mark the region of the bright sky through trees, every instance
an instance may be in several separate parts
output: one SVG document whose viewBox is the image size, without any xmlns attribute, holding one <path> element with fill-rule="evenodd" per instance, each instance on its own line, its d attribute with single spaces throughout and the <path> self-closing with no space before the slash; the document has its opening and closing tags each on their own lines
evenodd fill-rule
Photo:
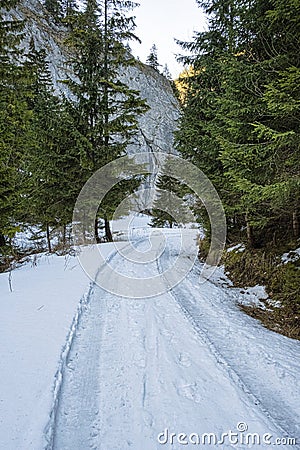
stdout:
<svg viewBox="0 0 300 450">
<path fill-rule="evenodd" d="M 142 44 L 131 42 L 130 45 L 135 56 L 139 56 L 140 60 L 145 62 L 152 46 L 155 43 L 158 49 L 158 61 L 163 65 L 167 63 L 171 72 L 173 77 L 177 77 L 182 70 L 182 66 L 176 62 L 176 54 L 182 53 L 182 49 L 176 45 L 174 38 L 182 40 L 192 40 L 194 30 L 201 31 L 205 26 L 205 17 L 201 10 L 197 7 L 196 0 L 139 0 L 140 6 L 134 10 L 137 25 L 136 34 L 142 40 Z"/>
</svg>

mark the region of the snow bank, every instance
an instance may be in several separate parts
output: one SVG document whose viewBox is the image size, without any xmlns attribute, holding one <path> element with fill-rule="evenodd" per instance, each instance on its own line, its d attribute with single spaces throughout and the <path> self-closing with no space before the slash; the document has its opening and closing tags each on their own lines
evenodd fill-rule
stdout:
<svg viewBox="0 0 300 450">
<path fill-rule="evenodd" d="M 282 262 L 285 264 L 289 263 L 290 262 L 294 263 L 295 262 L 300 258 L 300 247 L 296 249 L 283 254 L 281 258 Z"/>
<path fill-rule="evenodd" d="M 229 273 L 227 271 L 225 274 L 225 266 L 221 266 L 216 268 L 209 281 L 218 286 L 226 288 L 231 288 L 231 290 L 235 295 L 236 301 L 239 305 L 255 307 L 258 307 L 262 309 L 266 309 L 265 302 L 273 306 L 279 307 L 278 302 L 272 302 L 268 297 L 265 287 L 258 285 L 251 287 L 240 288 L 234 287 L 234 283 L 228 278 Z"/>
<path fill-rule="evenodd" d="M 7 450 L 39 450 L 43 448 L 42 440 L 44 428 L 49 419 L 49 414 L 53 401 L 54 376 L 57 370 L 63 346 L 66 341 L 72 321 L 81 298 L 89 288 L 89 280 L 74 257 L 60 257 L 55 255 L 49 256 L 42 255 L 38 258 L 32 258 L 31 262 L 12 272 L 12 282 L 13 292 L 9 292 L 8 273 L 0 274 L 0 309 L 1 313 L 0 328 L 1 371 L 0 380 L 0 448 Z"/>
</svg>

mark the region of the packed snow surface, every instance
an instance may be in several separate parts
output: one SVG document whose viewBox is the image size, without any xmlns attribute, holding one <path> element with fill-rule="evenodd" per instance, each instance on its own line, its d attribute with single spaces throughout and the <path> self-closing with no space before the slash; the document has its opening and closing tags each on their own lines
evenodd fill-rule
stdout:
<svg viewBox="0 0 300 450">
<path fill-rule="evenodd" d="M 0 448 L 4 450 L 30 450 L 55 449 L 144 450 L 194 448 L 251 449 L 270 448 L 300 448 L 287 438 L 299 438 L 300 410 L 300 354 L 299 343 L 263 328 L 259 323 L 238 309 L 240 291 L 203 278 L 198 261 L 180 283 L 153 298 L 124 298 L 108 292 L 88 279 L 75 258 L 42 256 L 35 264 L 27 264 L 12 273 L 13 292 L 9 291 L 8 274 L 0 275 L 1 311 L 0 344 L 1 348 L 0 419 Z M 129 277 L 138 275 L 149 283 L 173 264 L 178 257 L 181 230 L 163 230 L 168 236 L 161 256 L 146 263 L 142 262 L 149 247 L 150 228 L 145 228 L 130 245 L 126 242 L 103 244 L 109 263 L 116 271 Z M 242 441 L 247 434 L 255 433 L 261 444 Z M 234 437 L 220 436 L 231 431 L 239 441 L 234 443 Z M 142 261 L 132 260 L 139 253 Z M 205 433 L 212 433 L 199 443 Z M 190 255 L 184 254 L 183 259 L 188 260 Z"/>
</svg>

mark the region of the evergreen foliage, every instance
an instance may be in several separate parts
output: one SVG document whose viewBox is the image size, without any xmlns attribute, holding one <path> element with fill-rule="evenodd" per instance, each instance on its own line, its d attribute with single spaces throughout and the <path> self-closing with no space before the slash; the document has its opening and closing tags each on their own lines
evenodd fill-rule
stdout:
<svg viewBox="0 0 300 450">
<path fill-rule="evenodd" d="M 165 64 L 163 68 L 162 74 L 164 74 L 162 75 L 166 77 L 164 78 L 166 78 L 170 81 L 172 81 L 172 77 L 171 73 L 167 64 Z"/>
<path fill-rule="evenodd" d="M 191 68 L 175 83 L 180 91 L 182 113 L 176 140 L 178 150 L 201 169 L 215 184 L 226 210 L 229 243 L 245 241 L 249 247 L 242 253 L 230 253 L 224 256 L 225 266 L 233 281 L 242 285 L 263 284 L 274 301 L 279 301 L 283 307 L 272 309 L 268 303 L 265 311 L 254 308 L 247 308 L 247 312 L 262 320 L 268 327 L 291 337 L 299 338 L 299 267 L 291 262 L 285 266 L 277 255 L 298 245 L 300 212 L 300 83 L 300 3 L 293 0 L 253 0 L 246 2 L 239 0 L 196 0 L 209 17 L 208 31 L 197 33 L 193 42 L 180 44 L 191 54 L 182 60 Z M 205 253 L 209 240 L 201 242 L 201 252 Z M 209 236 L 209 221 L 204 216 L 202 220 Z"/>
<path fill-rule="evenodd" d="M 156 70 L 158 70 L 158 69 L 160 65 L 158 61 L 157 47 L 154 43 L 150 50 L 150 52 L 147 58 L 146 63 L 150 66 Z"/>
<path fill-rule="evenodd" d="M 82 166 L 87 169 L 87 174 L 91 175 L 96 170 L 126 153 L 126 148 L 138 130 L 138 116 L 144 113 L 148 108 L 144 100 L 140 99 L 139 92 L 129 88 L 120 78 L 119 73 L 120 69 L 135 64 L 134 60 L 128 52 L 124 43 L 137 38 L 134 34 L 135 25 L 134 18 L 127 14 L 137 5 L 133 2 L 118 0 L 87 0 L 84 11 L 78 12 L 72 18 L 72 29 L 68 41 L 75 57 L 71 62 L 76 81 L 70 79 L 66 81 L 75 98 L 70 105 L 79 132 L 89 141 L 90 146 L 82 157 Z M 112 194 L 108 196 L 109 200 L 101 205 L 101 217 L 104 219 L 107 239 L 112 240 L 108 222 L 111 218 L 111 206 L 117 203 L 119 190 L 115 189 L 116 198 L 112 199 Z M 129 180 L 123 187 L 123 192 L 131 192 L 136 186 L 136 180 Z"/>
<path fill-rule="evenodd" d="M 227 0 L 226 2 L 217 0 L 207 2 L 199 0 L 199 4 L 209 16 L 209 31 L 197 33 L 193 43 L 180 43 L 184 49 L 190 51 L 191 55 L 183 60 L 192 67 L 191 75 L 184 78 L 185 90 L 183 101 L 183 111 L 177 136 L 177 147 L 184 156 L 190 159 L 207 174 L 216 186 L 225 205 L 231 231 L 245 229 L 249 246 L 262 246 L 275 239 L 277 235 L 290 235 L 299 236 L 299 213 L 300 175 L 299 152 L 300 148 L 299 133 L 299 45 L 299 6 L 295 7 L 295 1 L 282 2 L 275 0 L 266 2 L 259 0 L 248 2 Z"/>
<path fill-rule="evenodd" d="M 44 0 L 44 5 L 47 10 L 51 15 L 54 20 L 56 24 L 62 23 L 61 22 L 64 16 L 64 6 L 62 2 L 62 0 Z"/>
<path fill-rule="evenodd" d="M 30 144 L 31 140 L 30 123 L 32 115 L 28 105 L 29 85 L 29 75 L 24 69 L 22 62 L 23 52 L 18 48 L 22 38 L 23 22 L 7 18 L 5 11 L 16 6 L 18 2 L 13 0 L 4 0 L 1 5 L 0 40 L 0 77 L 1 81 L 0 100 L 0 246 L 4 247 L 8 237 L 12 237 L 16 229 L 16 217 L 19 209 L 20 191 L 23 181 L 23 155 L 25 150 Z"/>
<path fill-rule="evenodd" d="M 70 63 L 75 76 L 66 81 L 72 93 L 72 100 L 58 98 L 54 91 L 46 50 L 37 48 L 32 38 L 26 54 L 21 48 L 23 23 L 7 18 L 5 11 L 16 6 L 18 1 L 5 0 L 1 13 L 0 36 L 0 75 L 2 86 L 0 97 L 0 128 L 1 132 L 0 147 L 0 244 L 2 248 L 18 229 L 17 223 L 40 224 L 47 233 L 49 251 L 51 251 L 50 228 L 65 228 L 71 221 L 74 204 L 82 186 L 97 169 L 126 153 L 126 149 L 138 129 L 138 116 L 148 109 L 145 101 L 140 98 L 139 92 L 131 89 L 118 77 L 122 67 L 136 64 L 123 43 L 136 38 L 133 32 L 135 27 L 134 18 L 127 13 L 135 7 L 135 3 L 119 0 L 87 1 L 83 11 L 77 10 L 75 1 L 49 1 L 46 5 L 59 20 L 63 19 L 69 27 L 68 43 L 74 58 Z M 107 238 L 112 239 L 109 223 L 115 208 L 126 195 L 136 189 L 142 180 L 138 176 L 130 180 L 124 180 L 107 195 L 98 214 L 104 219 Z"/>
<path fill-rule="evenodd" d="M 71 222 L 73 209 L 80 187 L 79 181 L 83 178 L 80 163 L 80 152 L 90 145 L 76 128 L 73 120 L 66 107 L 54 93 L 51 76 L 45 50 L 37 50 L 32 38 L 26 63 L 33 69 L 31 109 L 33 113 L 32 128 L 34 135 L 34 144 L 26 154 L 26 160 L 27 180 L 23 220 L 28 217 L 32 223 L 40 223 L 49 235 L 49 227 L 64 227 Z M 48 238 L 48 247 L 51 252 L 50 240 Z"/>
<path fill-rule="evenodd" d="M 151 226 L 164 228 L 165 227 L 172 228 L 175 226 L 180 226 L 191 221 L 191 214 L 189 209 L 184 200 L 185 195 L 189 193 L 188 188 L 180 181 L 169 175 L 173 173 L 172 165 L 174 161 L 167 157 L 164 162 L 161 173 L 158 175 L 158 179 L 156 184 L 157 192 L 156 197 L 154 201 L 153 208 L 151 212 L 152 218 Z"/>
<path fill-rule="evenodd" d="M 176 83 L 182 105 L 182 113 L 176 139 L 178 150 L 207 174 L 218 190 L 225 206 L 231 233 L 244 233 L 250 247 L 262 247 L 280 238 L 299 237 L 300 227 L 300 132 L 299 128 L 300 66 L 299 46 L 300 6 L 293 0 L 252 0 L 246 3 L 241 0 L 196 0 L 209 18 L 209 30 L 197 33 L 191 43 L 180 42 L 183 48 L 191 53 L 182 59 L 189 67 Z M 45 0 L 45 5 L 57 22 L 64 21 L 69 27 L 68 44 L 73 55 L 70 64 L 75 76 L 65 81 L 72 92 L 72 101 L 62 101 L 54 94 L 45 51 L 36 49 L 32 41 L 27 56 L 21 48 L 23 23 L 6 17 L 5 10 L 16 7 L 18 0 L 4 0 L 1 4 L 0 43 L 0 76 L 2 87 L 0 94 L 0 245 L 13 235 L 19 220 L 37 221 L 45 226 L 65 226 L 69 221 L 77 191 L 94 171 L 123 154 L 137 131 L 139 115 L 144 113 L 147 107 L 137 91 L 130 89 L 119 77 L 120 69 L 135 63 L 128 50 L 128 43 L 134 38 L 135 23 L 131 13 L 136 4 L 126 0 L 86 0 L 79 11 L 74 0 Z M 139 179 L 125 181 L 106 198 L 99 212 L 108 230 L 114 207 L 123 196 L 135 189 Z M 146 62 L 158 70 L 157 48 L 154 44 Z M 173 180 L 163 175 L 159 181 L 160 188 L 174 191 Z M 170 79 L 169 71 L 165 66 L 164 75 Z"/>
</svg>

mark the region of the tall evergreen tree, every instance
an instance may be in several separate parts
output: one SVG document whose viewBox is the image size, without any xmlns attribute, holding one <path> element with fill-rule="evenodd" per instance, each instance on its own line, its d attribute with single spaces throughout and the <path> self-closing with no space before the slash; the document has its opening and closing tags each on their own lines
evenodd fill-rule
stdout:
<svg viewBox="0 0 300 450">
<path fill-rule="evenodd" d="M 179 180 L 172 177 L 174 160 L 172 158 L 166 157 L 161 172 L 158 177 L 156 185 L 157 192 L 151 213 L 153 217 L 151 226 L 163 228 L 166 227 L 172 228 L 175 226 L 191 222 L 191 214 L 187 206 L 184 202 L 184 196 L 190 193 L 188 187 Z"/>
<path fill-rule="evenodd" d="M 170 81 L 172 81 L 172 76 L 170 72 L 169 68 L 167 64 L 165 64 L 163 68 L 163 73 L 162 71 L 163 76 L 164 76 Z"/>
<path fill-rule="evenodd" d="M 270 18 L 276 11 L 276 3 L 256 1 L 244 14 L 245 21 L 242 27 L 253 37 L 251 42 L 244 42 L 235 58 L 231 58 L 229 70 L 224 73 L 224 93 L 218 102 L 219 112 L 219 131 L 222 135 L 222 150 L 220 156 L 228 178 L 238 198 L 233 209 L 239 214 L 244 214 L 249 245 L 261 245 L 269 239 L 274 238 L 276 232 L 283 233 L 292 228 L 293 221 L 296 234 L 298 212 L 296 205 L 299 198 L 299 167 L 296 162 L 299 154 L 299 141 L 297 127 L 293 118 L 297 116 L 297 109 L 287 111 L 285 117 L 280 110 L 280 98 L 291 109 L 291 99 L 296 96 L 297 75 L 293 82 L 292 68 L 299 63 L 298 55 L 291 56 L 291 45 L 295 48 L 295 35 L 299 37 L 299 33 L 293 34 L 294 46 L 291 39 L 292 36 L 287 21 L 283 28 L 271 24 Z M 292 76 L 285 79 L 283 83 L 285 87 L 281 92 L 274 87 L 279 87 L 283 67 Z M 272 96 L 276 104 L 272 106 Z"/>
<path fill-rule="evenodd" d="M 275 157 L 276 172 L 272 186 L 264 189 L 263 195 L 271 203 L 278 216 L 283 216 L 283 224 L 292 224 L 293 234 L 295 238 L 299 237 L 300 205 L 300 131 L 299 121 L 300 111 L 299 103 L 300 89 L 300 58 L 299 53 L 300 31 L 300 5 L 292 1 L 283 2 L 279 0 L 273 0 L 272 6 L 266 14 L 268 21 L 268 30 L 272 37 L 272 45 L 268 51 L 265 65 L 269 70 L 270 74 L 263 98 L 268 114 L 268 120 L 257 124 L 256 129 L 260 137 L 266 141 L 270 142 L 270 147 Z"/>
<path fill-rule="evenodd" d="M 68 43 L 72 46 L 75 56 L 71 62 L 77 81 L 69 79 L 67 83 L 75 97 L 72 106 L 79 131 L 89 140 L 90 148 L 82 160 L 82 164 L 87 169 L 89 174 L 118 157 L 125 154 L 128 145 L 137 131 L 138 125 L 138 116 L 148 110 L 145 101 L 140 98 L 139 92 L 129 88 L 120 78 L 120 73 L 125 67 L 135 64 L 134 59 L 129 55 L 123 42 L 127 42 L 133 39 L 137 39 L 133 33 L 135 26 L 134 18 L 127 14 L 137 5 L 133 2 L 118 0 L 87 0 L 84 11 L 77 14 Z M 106 235 L 108 240 L 112 238 L 109 226 L 109 221 L 111 217 L 111 206 L 118 203 L 118 194 L 114 200 L 109 195 L 107 201 L 102 204 L 100 213 L 105 222 Z M 127 182 L 128 189 L 133 189 L 133 185 Z M 115 195 L 120 191 L 116 188 Z"/>
<path fill-rule="evenodd" d="M 214 182 L 222 197 L 230 223 L 246 230 L 249 245 L 262 245 L 276 229 L 283 231 L 293 226 L 295 236 L 299 227 L 299 213 L 296 205 L 299 197 L 299 171 L 297 167 L 298 153 L 297 104 L 293 99 L 297 94 L 297 68 L 299 64 L 298 54 L 295 50 L 299 41 L 299 32 L 293 22 L 291 10 L 297 18 L 298 9 L 294 10 L 294 2 L 288 3 L 284 16 L 282 2 L 275 0 L 265 2 L 258 0 L 247 3 L 240 1 L 215 1 L 208 2 L 198 0 L 209 16 L 209 30 L 198 34 L 192 43 L 182 43 L 182 47 L 194 53 L 184 61 L 192 65 L 194 73 L 185 80 L 187 86 L 180 129 L 177 135 L 178 149 L 195 162 Z M 285 212 L 287 204 L 289 209 L 289 217 Z"/>
<path fill-rule="evenodd" d="M 50 227 L 64 227 L 71 222 L 73 208 L 80 189 L 80 179 L 83 179 L 82 170 L 80 166 L 80 154 L 82 149 L 88 147 L 89 143 L 78 131 L 66 107 L 54 93 L 51 75 L 45 49 L 37 50 L 32 38 L 29 48 L 28 64 L 32 69 L 34 74 L 32 86 L 33 97 L 31 101 L 33 114 L 32 126 L 35 138 L 35 142 L 26 155 L 26 168 L 28 176 L 25 199 L 24 212 L 24 218 L 35 224 L 40 223 L 47 232 L 48 249 L 51 253 Z"/>
<path fill-rule="evenodd" d="M 22 163 L 24 151 L 30 143 L 30 127 L 31 113 L 27 102 L 29 94 L 28 85 L 29 75 L 24 69 L 22 62 L 23 53 L 19 46 L 22 39 L 23 23 L 14 19 L 9 19 L 6 12 L 17 5 L 17 0 L 4 0 L 1 5 L 0 38 L 0 78 L 1 82 L 0 99 L 0 246 L 4 246 L 6 236 L 12 236 L 16 228 L 15 223 L 15 218 L 20 198 L 20 190 L 23 179 Z"/>
<path fill-rule="evenodd" d="M 151 46 L 150 52 L 147 58 L 146 63 L 150 66 L 156 70 L 158 70 L 158 69 L 160 65 L 158 61 L 158 57 L 157 48 L 155 44 L 153 44 L 152 48 Z"/>
</svg>

